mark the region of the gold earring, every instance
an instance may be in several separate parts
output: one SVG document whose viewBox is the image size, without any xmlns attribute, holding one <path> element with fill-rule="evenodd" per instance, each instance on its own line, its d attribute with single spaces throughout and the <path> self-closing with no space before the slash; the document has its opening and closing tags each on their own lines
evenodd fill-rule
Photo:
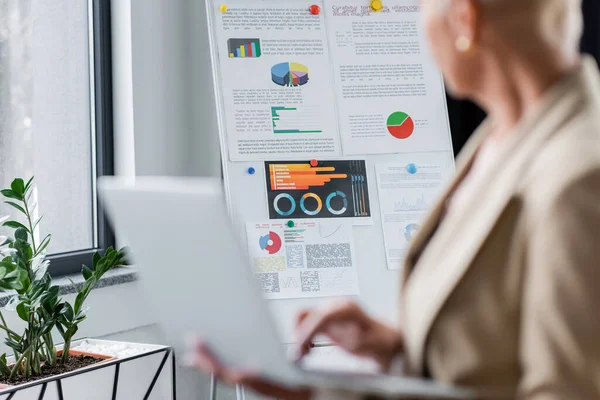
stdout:
<svg viewBox="0 0 600 400">
<path fill-rule="evenodd" d="M 460 52 L 465 53 L 471 50 L 472 46 L 472 40 L 467 37 L 463 35 L 462 35 L 457 38 L 455 43 L 456 49 Z"/>
</svg>

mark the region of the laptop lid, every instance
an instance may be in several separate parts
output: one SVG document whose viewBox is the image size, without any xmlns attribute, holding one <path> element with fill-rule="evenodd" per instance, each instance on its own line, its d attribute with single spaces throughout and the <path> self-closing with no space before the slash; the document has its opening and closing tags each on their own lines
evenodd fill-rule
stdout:
<svg viewBox="0 0 600 400">
<path fill-rule="evenodd" d="M 267 306 L 259 290 L 246 257 L 242 254 L 228 216 L 221 181 L 215 179 L 189 178 L 128 178 L 104 177 L 99 181 L 99 194 L 117 234 L 130 246 L 135 264 L 139 269 L 140 283 L 151 308 L 171 345 L 180 351 L 186 351 L 190 335 L 196 335 L 209 345 L 222 362 L 288 382 L 299 379 L 293 364 L 288 362 Z"/>
</svg>

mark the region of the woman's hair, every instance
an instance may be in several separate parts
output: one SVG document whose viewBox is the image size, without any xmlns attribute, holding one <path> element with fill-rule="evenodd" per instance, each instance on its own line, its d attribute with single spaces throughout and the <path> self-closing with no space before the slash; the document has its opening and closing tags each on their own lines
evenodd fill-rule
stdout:
<svg viewBox="0 0 600 400">
<path fill-rule="evenodd" d="M 476 0 L 481 6 L 484 12 L 486 20 L 491 23 L 505 35 L 522 44 L 526 44 L 527 39 L 534 38 L 538 41 L 543 40 L 549 47 L 570 53 L 578 50 L 583 28 L 581 5 L 581 0 Z M 451 0 L 441 0 L 447 4 Z"/>
<path fill-rule="evenodd" d="M 539 17 L 539 26 L 541 35 L 549 44 L 553 46 L 569 52 L 578 51 L 583 29 L 583 22 L 581 4 L 581 0 L 520 0 L 525 2 L 530 1 L 534 1 L 535 11 Z"/>
</svg>

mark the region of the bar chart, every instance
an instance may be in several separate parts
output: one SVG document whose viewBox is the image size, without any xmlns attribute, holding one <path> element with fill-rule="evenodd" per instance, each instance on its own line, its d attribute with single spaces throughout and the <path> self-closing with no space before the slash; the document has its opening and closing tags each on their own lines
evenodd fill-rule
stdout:
<svg viewBox="0 0 600 400">
<path fill-rule="evenodd" d="M 311 134 L 322 133 L 321 125 L 321 114 L 318 107 L 296 107 L 272 106 L 271 111 L 274 134 L 299 134 L 306 133 Z"/>
<path fill-rule="evenodd" d="M 261 56 L 261 50 L 260 39 L 256 38 L 232 38 L 228 40 L 228 50 L 230 58 L 256 58 Z"/>
</svg>

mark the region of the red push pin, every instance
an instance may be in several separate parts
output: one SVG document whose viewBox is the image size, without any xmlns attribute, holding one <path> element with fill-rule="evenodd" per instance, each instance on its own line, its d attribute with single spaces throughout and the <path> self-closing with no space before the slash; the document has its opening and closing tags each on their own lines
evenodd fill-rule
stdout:
<svg viewBox="0 0 600 400">
<path fill-rule="evenodd" d="M 313 167 L 317 167 L 318 165 L 318 161 L 316 159 L 312 159 L 310 162 L 310 165 Z"/>
<path fill-rule="evenodd" d="M 316 5 L 311 5 L 309 8 L 310 13 L 313 15 L 319 15 L 321 10 L 319 6 L 315 4 Z"/>
</svg>

